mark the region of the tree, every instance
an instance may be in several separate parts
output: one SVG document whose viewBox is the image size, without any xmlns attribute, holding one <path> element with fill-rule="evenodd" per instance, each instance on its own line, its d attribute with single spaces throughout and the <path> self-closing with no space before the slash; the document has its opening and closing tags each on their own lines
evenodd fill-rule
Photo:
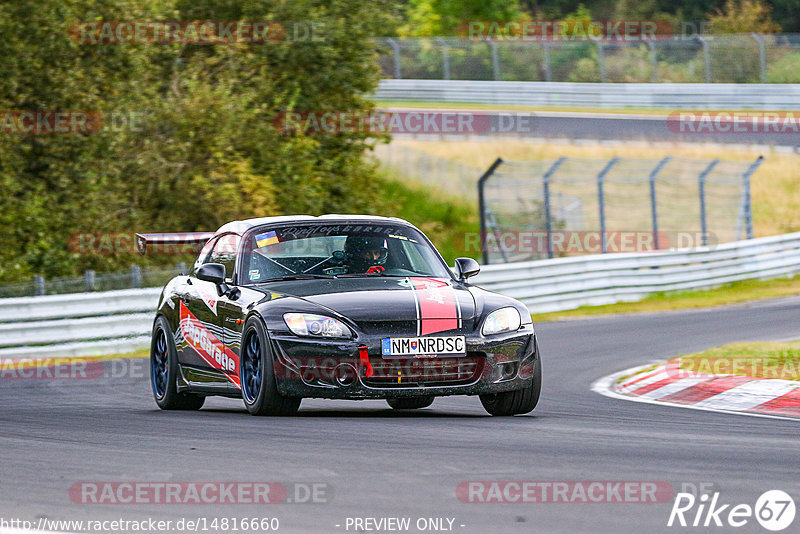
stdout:
<svg viewBox="0 0 800 534">
<path fill-rule="evenodd" d="M 780 26 L 771 20 L 771 9 L 769 5 L 758 0 L 726 0 L 724 7 L 709 17 L 711 33 L 724 33 L 737 34 L 754 32 L 759 33 L 775 33 L 781 30 Z"/>
<path fill-rule="evenodd" d="M 58 135 L 17 134 L 0 136 L 0 178 L 5 194 L 0 199 L 0 221 L 8 230 L 0 234 L 0 274 L 6 280 L 28 278 L 33 272 L 53 276 L 72 274 L 86 268 L 107 270 L 145 261 L 173 262 L 174 258 L 143 259 L 131 255 L 105 256 L 76 254 L 66 246 L 71 233 L 106 231 L 178 231 L 211 230 L 230 219 L 274 214 L 340 212 L 374 212 L 387 204 L 377 187 L 374 166 L 362 159 L 366 150 L 386 137 L 369 131 L 311 135 L 283 132 L 274 125 L 275 116 L 290 110 L 368 113 L 373 105 L 369 98 L 379 79 L 373 35 L 386 33 L 390 18 L 389 4 L 367 0 L 231 0 L 222 4 L 215 0 L 17 0 L 0 4 L 0 61 L 6 71 L 0 81 L 0 110 L 89 110 L 107 118 L 103 128 L 89 133 Z M 89 44 L 69 37 L 68 28 L 77 21 L 278 21 L 286 31 L 285 39 L 269 43 L 198 44 Z M 135 123 L 116 127 L 109 118 L 136 117 Z"/>
<path fill-rule="evenodd" d="M 469 21 L 517 21 L 529 18 L 519 5 L 519 0 L 410 0 L 406 11 L 407 21 L 399 30 L 400 34 L 404 36 L 450 36 L 455 35 L 457 28 Z"/>
<path fill-rule="evenodd" d="M 0 81 L 0 109 L 37 112 L 70 111 L 89 111 L 108 116 L 121 110 L 125 101 L 132 104 L 146 88 L 145 80 L 155 58 L 138 45 L 117 47 L 82 45 L 69 38 L 67 28 L 74 21 L 102 18 L 110 20 L 137 20 L 158 18 L 165 14 L 151 1 L 80 2 L 57 0 L 0 2 L 0 29 L 5 37 L 0 42 L 0 61 L 4 71 Z M 0 133 L 0 174 L 4 193 L 0 198 L 0 222 L 5 230 L 0 235 L 0 275 L 6 280 L 25 278 L 37 272 L 50 276 L 69 273 L 80 265 L 90 267 L 109 259 L 82 257 L 70 252 L 65 245 L 70 233 L 82 230 L 104 210 L 106 179 L 98 170 L 100 162 L 114 157 L 109 148 L 113 141 L 113 133 L 107 129 L 91 134 L 44 134 Z"/>
<path fill-rule="evenodd" d="M 792 33 L 796 33 L 800 32 L 800 0 L 771 0 L 772 10 L 772 16 L 774 20 L 779 21 L 782 32 Z"/>
</svg>

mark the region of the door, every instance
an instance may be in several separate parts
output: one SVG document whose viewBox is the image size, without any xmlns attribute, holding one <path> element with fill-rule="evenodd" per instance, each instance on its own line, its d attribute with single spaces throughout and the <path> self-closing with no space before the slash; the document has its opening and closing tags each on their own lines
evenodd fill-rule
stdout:
<svg viewBox="0 0 800 534">
<path fill-rule="evenodd" d="M 233 284 L 233 279 L 236 251 L 241 237 L 235 234 L 225 234 L 214 240 L 205 259 L 201 256 L 196 264 L 186 296 L 180 306 L 180 321 L 184 344 L 182 361 L 187 367 L 184 374 L 189 382 L 194 386 L 201 386 L 213 389 L 239 389 L 238 370 L 238 357 L 223 343 L 225 326 L 222 309 L 220 302 L 224 297 L 220 295 L 216 284 L 198 279 L 196 275 L 197 268 L 206 263 L 220 263 L 226 267 L 226 282 Z"/>
</svg>

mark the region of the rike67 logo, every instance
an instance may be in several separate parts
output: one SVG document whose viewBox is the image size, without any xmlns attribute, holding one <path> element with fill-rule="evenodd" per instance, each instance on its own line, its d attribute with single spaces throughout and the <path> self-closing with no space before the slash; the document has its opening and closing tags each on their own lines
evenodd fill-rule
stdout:
<svg viewBox="0 0 800 534">
<path fill-rule="evenodd" d="M 712 494 L 705 493 L 697 497 L 692 493 L 678 492 L 668 519 L 667 526 L 696 527 L 730 527 L 737 528 L 749 524 L 753 518 L 764 528 L 770 531 L 782 531 L 791 525 L 795 518 L 796 508 L 792 497 L 782 490 L 769 490 L 760 495 L 753 506 L 745 503 L 734 504 L 721 502 L 719 491 Z"/>
</svg>

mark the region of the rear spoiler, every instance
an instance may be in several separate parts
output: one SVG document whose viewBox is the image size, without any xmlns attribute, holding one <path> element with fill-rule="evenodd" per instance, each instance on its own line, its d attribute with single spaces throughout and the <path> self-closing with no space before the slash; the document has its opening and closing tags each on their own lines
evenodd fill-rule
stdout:
<svg viewBox="0 0 800 534">
<path fill-rule="evenodd" d="M 200 245 L 204 244 L 215 235 L 215 232 L 184 232 L 182 233 L 162 233 L 136 234 L 137 249 L 140 254 L 145 255 L 148 245 L 182 245 L 191 244 Z"/>
</svg>

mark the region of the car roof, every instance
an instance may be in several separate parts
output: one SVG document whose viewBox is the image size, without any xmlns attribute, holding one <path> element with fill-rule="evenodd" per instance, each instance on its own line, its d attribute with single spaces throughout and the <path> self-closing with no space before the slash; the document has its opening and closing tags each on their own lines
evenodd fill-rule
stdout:
<svg viewBox="0 0 800 534">
<path fill-rule="evenodd" d="M 279 216 L 265 217 L 234 221 L 226 223 L 217 230 L 216 234 L 231 232 L 236 233 L 240 235 L 254 227 L 270 224 L 291 223 L 335 223 L 356 222 L 363 223 L 367 222 L 378 223 L 387 223 L 402 224 L 407 226 L 414 227 L 411 223 L 402 219 L 395 217 L 389 217 L 366 215 L 327 214 L 322 216 L 299 215 Z"/>
</svg>

